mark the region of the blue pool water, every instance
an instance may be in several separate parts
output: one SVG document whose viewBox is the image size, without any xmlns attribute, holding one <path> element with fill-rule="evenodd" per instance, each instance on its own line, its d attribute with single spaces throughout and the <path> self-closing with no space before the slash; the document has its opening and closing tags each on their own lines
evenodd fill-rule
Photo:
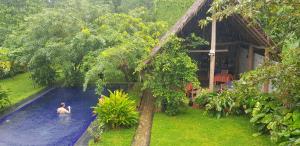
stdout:
<svg viewBox="0 0 300 146">
<path fill-rule="evenodd" d="M 58 88 L 52 90 L 41 96 L 41 97 L 8 116 L 0 120 L 0 146 L 68 146 L 73 145 L 87 128 L 93 119 L 94 119 L 91 108 L 93 106 L 97 103 L 97 97 L 94 93 L 94 90 L 89 90 L 84 92 L 79 88 Z M 65 102 L 67 106 L 71 106 L 71 115 L 59 116 L 56 112 L 57 108 L 61 102 Z"/>
</svg>

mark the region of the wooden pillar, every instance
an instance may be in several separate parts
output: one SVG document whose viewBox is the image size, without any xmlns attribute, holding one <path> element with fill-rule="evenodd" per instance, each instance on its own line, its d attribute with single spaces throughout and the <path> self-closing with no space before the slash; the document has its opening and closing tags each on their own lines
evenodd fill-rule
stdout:
<svg viewBox="0 0 300 146">
<path fill-rule="evenodd" d="M 266 65 L 267 64 L 268 64 L 270 60 L 270 56 L 268 48 L 265 49 L 265 55 L 264 53 L 265 57 L 265 61 L 264 59 Z M 263 86 L 263 92 L 268 93 L 269 91 L 269 87 L 270 81 L 269 80 L 265 81 L 265 82 Z"/>
<path fill-rule="evenodd" d="M 212 92 L 214 91 L 214 80 L 215 64 L 215 58 L 216 42 L 216 19 L 214 18 L 213 17 L 212 24 L 211 41 L 211 49 L 209 54 L 210 56 L 210 67 L 209 84 L 209 91 Z"/>
<path fill-rule="evenodd" d="M 240 54 L 241 50 L 240 46 L 238 46 L 236 54 L 235 67 L 235 77 L 236 79 L 239 78 L 239 74 L 240 62 L 240 56 L 241 52 Z"/>
<path fill-rule="evenodd" d="M 248 50 L 248 71 L 253 70 L 254 66 L 254 49 L 251 45 Z"/>
</svg>

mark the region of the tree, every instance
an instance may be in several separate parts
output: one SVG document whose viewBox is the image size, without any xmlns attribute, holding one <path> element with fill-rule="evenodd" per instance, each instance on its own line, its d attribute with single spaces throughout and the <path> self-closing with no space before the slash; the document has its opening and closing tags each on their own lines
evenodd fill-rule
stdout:
<svg viewBox="0 0 300 146">
<path fill-rule="evenodd" d="M 106 13 L 105 8 L 99 9 L 87 1 L 81 1 L 73 0 L 66 3 L 57 2 L 52 6 L 54 7 L 45 9 L 40 13 L 26 17 L 26 21 L 20 25 L 18 30 L 14 31 L 5 42 L 5 46 L 12 51 L 15 57 L 15 61 L 20 64 L 28 66 L 29 69 L 32 74 L 32 78 L 39 84 L 49 85 L 59 79 L 63 81 L 64 85 L 69 86 L 79 85 L 82 84 L 83 75 L 81 71 L 82 60 L 87 53 L 96 49 L 101 49 L 102 41 L 92 35 L 91 36 L 92 24 L 97 17 Z M 74 10 L 75 8 L 81 10 L 80 12 Z"/>
<path fill-rule="evenodd" d="M 34 14 L 41 10 L 45 5 L 46 3 L 42 0 L 2 0 L 0 3 L 0 30 L 1 35 L 0 38 L 0 46 L 2 46 L 6 38 L 10 34 L 15 30 L 17 30 L 19 26 L 19 24 L 23 22 L 25 17 L 30 16 L 28 15 Z"/>
<path fill-rule="evenodd" d="M 87 62 L 84 68 L 87 70 L 86 77 L 85 85 L 86 87 L 91 80 L 96 81 L 98 88 L 98 93 L 102 92 L 102 88 L 106 83 L 119 82 L 138 82 L 138 74 L 135 74 L 135 69 L 142 58 L 149 53 L 150 49 L 157 43 L 159 37 L 162 33 L 165 27 L 164 23 L 159 22 L 155 23 L 151 22 L 144 22 L 139 18 L 135 18 L 129 15 L 125 14 L 108 14 L 101 17 L 97 20 L 98 28 L 96 32 L 97 37 L 101 38 L 105 43 L 102 49 L 97 56 L 93 53 L 86 57 Z M 93 60 L 96 59 L 97 61 Z"/>
</svg>

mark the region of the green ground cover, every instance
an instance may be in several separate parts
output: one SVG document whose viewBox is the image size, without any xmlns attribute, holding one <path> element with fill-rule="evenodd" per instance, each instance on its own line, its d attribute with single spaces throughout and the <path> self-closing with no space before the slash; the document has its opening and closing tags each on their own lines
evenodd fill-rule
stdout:
<svg viewBox="0 0 300 146">
<path fill-rule="evenodd" d="M 218 119 L 209 115 L 204 114 L 203 111 L 198 110 L 188 109 L 186 112 L 177 116 L 173 117 L 166 116 L 165 114 L 160 113 L 156 113 L 154 118 L 154 122 L 152 132 L 151 146 L 156 146 L 224 146 L 274 146 L 275 144 L 271 143 L 268 137 L 264 136 L 253 137 L 253 135 L 256 131 L 249 122 L 249 119 L 246 117 L 230 117 Z M 99 144 L 94 144 L 90 141 L 90 146 L 129 146 L 135 131 L 132 127 L 132 129 L 109 131 L 104 133 L 102 138 L 103 141 Z"/>
<path fill-rule="evenodd" d="M 170 27 L 175 24 L 180 17 L 184 15 L 184 14 L 188 9 L 193 4 L 195 0 L 159 0 L 155 2 L 156 6 L 156 11 L 155 13 L 157 20 L 164 21 L 166 21 Z"/>
<path fill-rule="evenodd" d="M 44 89 L 44 87 L 39 86 L 34 84 L 34 83 L 30 78 L 30 74 L 28 73 L 23 73 L 25 74 L 20 74 L 8 79 L 0 80 L 0 85 L 4 90 L 8 91 L 8 96 L 11 102 L 11 105 L 14 105 L 18 103 L 32 95 Z"/>
</svg>

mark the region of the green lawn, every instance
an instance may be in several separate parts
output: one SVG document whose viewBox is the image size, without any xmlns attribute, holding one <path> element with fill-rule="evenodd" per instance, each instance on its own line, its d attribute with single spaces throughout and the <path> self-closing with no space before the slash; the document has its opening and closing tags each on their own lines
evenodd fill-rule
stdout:
<svg viewBox="0 0 300 146">
<path fill-rule="evenodd" d="M 28 73 L 23 73 L 25 74 L 20 74 L 11 78 L 0 80 L 0 86 L 4 89 L 8 91 L 8 96 L 10 100 L 12 105 L 14 105 L 25 99 L 30 96 L 40 91 L 45 88 L 40 86 L 34 85 L 33 81 L 30 78 L 30 74 Z"/>
<path fill-rule="evenodd" d="M 112 130 L 108 132 L 104 132 L 101 143 L 94 144 L 91 139 L 89 146 L 130 146 L 134 133 L 134 128 L 131 129 L 116 130 Z"/>
<path fill-rule="evenodd" d="M 264 136 L 254 137 L 252 135 L 255 131 L 249 122 L 249 119 L 245 117 L 229 117 L 225 118 L 217 119 L 208 115 L 203 114 L 203 112 L 199 110 L 188 109 L 185 113 L 174 117 L 170 117 L 160 113 L 156 113 L 154 119 L 154 123 L 152 133 L 151 146 L 219 146 L 272 146 L 276 145 L 270 142 L 269 137 Z M 90 146 L 130 146 L 132 138 L 134 133 L 134 129 L 127 129 L 125 130 L 113 131 L 105 132 L 102 137 L 103 139 L 102 143 L 98 144 L 94 144 L 90 143 Z"/>
</svg>

